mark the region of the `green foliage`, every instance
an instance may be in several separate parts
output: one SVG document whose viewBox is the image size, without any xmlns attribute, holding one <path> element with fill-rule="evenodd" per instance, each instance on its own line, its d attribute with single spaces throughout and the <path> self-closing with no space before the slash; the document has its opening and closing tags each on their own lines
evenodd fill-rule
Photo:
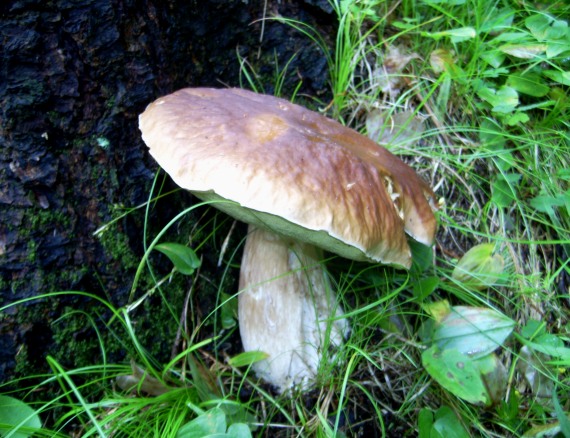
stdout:
<svg viewBox="0 0 570 438">
<path fill-rule="evenodd" d="M 198 417 L 182 426 L 177 433 L 177 438 L 205 438 L 209 437 L 214 438 L 220 438 L 224 437 L 229 438 L 249 438 L 252 436 L 249 427 L 243 423 L 232 423 L 228 428 L 225 414 L 223 410 L 219 408 L 214 408 L 200 414 Z"/>
<path fill-rule="evenodd" d="M 194 251 L 188 247 L 184 245 L 172 242 L 164 243 L 155 245 L 154 249 L 166 255 L 174 265 L 175 267 L 181 274 L 189 276 L 194 274 L 195 270 L 199 268 L 201 263 L 198 257 Z"/>
<path fill-rule="evenodd" d="M 0 432 L 4 433 L 8 433 L 15 438 L 26 438 L 32 436 L 36 430 L 41 428 L 42 425 L 39 416 L 35 410 L 23 402 L 12 397 L 0 395 Z"/>
<path fill-rule="evenodd" d="M 276 396 L 249 373 L 249 366 L 264 357 L 261 353 L 237 353 L 231 350 L 237 333 L 236 286 L 228 271 L 236 267 L 237 246 L 225 253 L 222 277 L 213 275 L 200 257 L 219 250 L 228 230 L 215 219 L 205 222 L 193 216 L 191 227 L 181 225 L 194 212 L 207 210 L 204 203 L 182 211 L 160 230 L 143 232 L 144 257 L 136 257 L 126 242 L 112 232 L 126 214 L 145 207 L 147 221 L 162 194 L 122 213 L 98 231 L 107 252 L 136 270 L 129 303 L 120 309 L 91 295 L 93 314 L 77 313 L 70 307 L 56 324 L 56 340 L 71 338 L 89 326 L 100 344 L 94 348 L 77 341 L 73 350 L 95 362 L 71 367 L 61 354 L 49 359 L 53 372 L 51 376 L 35 376 L 29 394 L 41 394 L 45 387 L 60 389 L 57 395 L 31 408 L 55 424 L 56 433 L 72 424 L 87 436 L 105 432 L 121 436 L 266 436 L 282 433 L 298 436 L 357 436 L 371 431 L 383 436 L 416 429 L 420 437 L 515 436 L 549 436 L 568 432 L 570 347 L 567 286 L 570 276 L 570 127 L 568 6 L 556 2 L 540 4 L 467 0 L 404 0 L 395 8 L 389 2 L 374 0 L 331 0 L 338 24 L 333 46 L 316 29 L 285 17 L 269 17 L 294 27 L 320 48 L 328 63 L 332 100 L 328 114 L 380 141 L 405 158 L 435 189 L 440 201 L 438 241 L 434 249 L 411 243 L 415 263 L 409 272 L 332 258 L 327 265 L 353 330 L 346 344 L 321 368 L 315 393 Z M 270 79 L 278 95 L 296 97 L 301 84 L 286 91 L 284 77 L 293 73 L 289 64 L 275 67 L 271 79 L 256 74 L 253 60 L 239 59 L 243 83 L 261 91 Z M 137 365 L 114 364 L 109 358 L 119 345 Z M 165 254 L 175 268 L 164 273 L 154 265 Z M 173 351 L 169 360 L 156 353 L 159 349 Z M 20 360 L 25 362 L 28 352 L 21 351 Z M 152 314 L 151 324 L 140 316 Z M 38 256 L 31 243 L 30 257 Z"/>
</svg>

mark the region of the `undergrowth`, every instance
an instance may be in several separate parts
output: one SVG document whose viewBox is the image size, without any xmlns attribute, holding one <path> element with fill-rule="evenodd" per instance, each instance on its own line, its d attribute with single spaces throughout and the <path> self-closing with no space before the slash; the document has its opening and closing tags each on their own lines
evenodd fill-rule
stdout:
<svg viewBox="0 0 570 438">
<path fill-rule="evenodd" d="M 395 2 L 371 0 L 339 0 L 332 2 L 339 24 L 335 47 L 330 48 L 316 30 L 285 17 L 265 17 L 290 24 L 323 50 L 329 65 L 332 102 L 314 100 L 315 108 L 366 134 L 406 160 L 433 187 L 439 198 L 437 242 L 433 248 L 414 246 L 415 266 L 408 272 L 331 257 L 326 264 L 352 326 L 351 336 L 335 357 L 323 364 L 314 391 L 277 395 L 248 371 L 257 356 L 223 347 L 236 342 L 236 290 L 227 290 L 227 283 L 213 284 L 218 293 L 208 307 L 195 295 L 201 284 L 214 281 L 201 272 L 203 247 L 209 240 L 218 242 L 221 269 L 237 268 L 241 244 L 234 227 L 219 228 L 208 222 L 197 222 L 194 233 L 173 244 L 143 233 L 146 255 L 140 262 L 128 306 L 116 307 L 103 301 L 109 312 L 102 328 L 121 339 L 132 363 L 116 364 L 105 362 L 105 344 L 101 341 L 101 358 L 92 367 L 67 369 L 48 357 L 52 373 L 31 379 L 29 395 L 56 384 L 59 396 L 25 405 L 6 392 L 0 401 L 20 417 L 16 422 L 0 415 L 0 422 L 30 427 L 16 433 L 34 429 L 39 436 L 182 436 L 302 436 L 570 436 L 569 320 L 570 248 L 570 96 L 570 52 L 569 7 L 563 2 L 540 3 L 474 0 L 406 0 Z M 170 312 L 177 336 L 161 341 L 173 344 L 171 361 L 158 362 L 137 339 L 136 309 L 153 295 L 169 307 L 170 281 L 175 276 L 187 277 L 185 305 Z M 247 59 L 241 58 L 243 87 L 264 89 Z M 295 98 L 300 88 L 284 91 L 287 64 L 275 72 L 275 92 Z M 167 256 L 175 266 L 171 272 L 156 274 L 152 262 L 158 251 Z M 151 272 L 155 285 L 142 291 L 137 281 L 142 271 Z M 145 207 L 148 221 L 160 193 L 155 187 Z M 211 208 L 198 203 L 172 220 L 167 229 L 184 220 L 189 210 Z M 50 427 L 42 429 L 39 420 L 50 417 Z"/>
</svg>

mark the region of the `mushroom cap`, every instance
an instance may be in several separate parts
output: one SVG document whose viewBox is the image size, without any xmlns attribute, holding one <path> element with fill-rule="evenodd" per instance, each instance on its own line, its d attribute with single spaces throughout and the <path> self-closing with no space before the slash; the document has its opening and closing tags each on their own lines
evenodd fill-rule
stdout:
<svg viewBox="0 0 570 438">
<path fill-rule="evenodd" d="M 238 219 L 294 239 L 310 243 L 347 258 L 362 261 L 374 261 L 407 267 L 411 266 L 411 253 L 405 233 L 427 246 L 433 243 L 437 223 L 431 205 L 435 196 L 429 185 L 419 178 L 411 168 L 387 150 L 361 134 L 319 114 L 282 99 L 239 89 L 186 88 L 158 99 L 149 105 L 139 119 L 139 127 L 153 157 L 178 185 L 204 200 L 219 200 L 215 206 Z"/>
</svg>

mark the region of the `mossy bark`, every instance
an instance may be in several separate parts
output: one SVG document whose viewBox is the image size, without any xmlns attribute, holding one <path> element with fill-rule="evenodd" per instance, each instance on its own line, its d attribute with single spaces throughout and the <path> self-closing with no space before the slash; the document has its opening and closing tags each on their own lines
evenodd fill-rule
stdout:
<svg viewBox="0 0 570 438">
<path fill-rule="evenodd" d="M 131 214 L 115 223 L 109 236 L 98 240 L 92 233 L 122 212 L 122 208 L 139 205 L 147 200 L 156 166 L 147 153 L 137 128 L 137 115 L 155 98 L 186 86 L 241 86 L 237 53 L 258 67 L 258 72 L 268 79 L 296 53 L 288 69 L 283 94 L 291 92 L 300 79 L 302 93 L 324 97 L 327 92 L 326 60 L 321 52 L 296 30 L 273 21 L 266 22 L 261 41 L 261 17 L 277 14 L 308 22 L 326 35 L 334 29 L 334 18 L 326 1 L 287 2 L 265 1 L 191 0 L 152 1 L 148 0 L 65 0 L 55 1 L 23 0 L 2 2 L 0 12 L 0 306 L 8 306 L 0 315 L 0 383 L 17 375 L 46 370 L 45 356 L 50 353 L 74 362 L 74 353 L 91 359 L 98 354 L 96 332 L 83 310 L 93 306 L 91 298 L 69 295 L 35 301 L 36 296 L 52 291 L 79 290 L 95 294 L 119 306 L 126 302 L 136 266 L 142 255 L 142 213 Z M 193 199 L 182 193 L 155 209 L 157 224 L 164 224 Z M 265 92 L 273 93 L 271 80 L 265 80 Z M 56 320 L 63 315 L 75 315 L 72 319 Z M 26 304 L 8 305 L 29 298 Z M 117 355 L 126 354 L 117 346 Z"/>
</svg>

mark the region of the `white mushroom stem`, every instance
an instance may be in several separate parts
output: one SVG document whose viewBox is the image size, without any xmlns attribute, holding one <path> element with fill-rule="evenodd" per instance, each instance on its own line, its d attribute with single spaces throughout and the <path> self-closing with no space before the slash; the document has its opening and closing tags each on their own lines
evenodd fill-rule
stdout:
<svg viewBox="0 0 570 438">
<path fill-rule="evenodd" d="M 250 226 L 244 250 L 240 275 L 239 316 L 240 333 L 245 351 L 261 351 L 268 354 L 268 358 L 253 365 L 256 374 L 283 391 L 295 386 L 309 387 L 316 374 L 323 354 L 331 347 L 340 345 L 348 334 L 349 325 L 346 319 L 342 318 L 343 312 L 330 285 L 327 275 L 322 266 L 322 252 L 314 246 L 286 239 L 272 233 Z"/>
</svg>

